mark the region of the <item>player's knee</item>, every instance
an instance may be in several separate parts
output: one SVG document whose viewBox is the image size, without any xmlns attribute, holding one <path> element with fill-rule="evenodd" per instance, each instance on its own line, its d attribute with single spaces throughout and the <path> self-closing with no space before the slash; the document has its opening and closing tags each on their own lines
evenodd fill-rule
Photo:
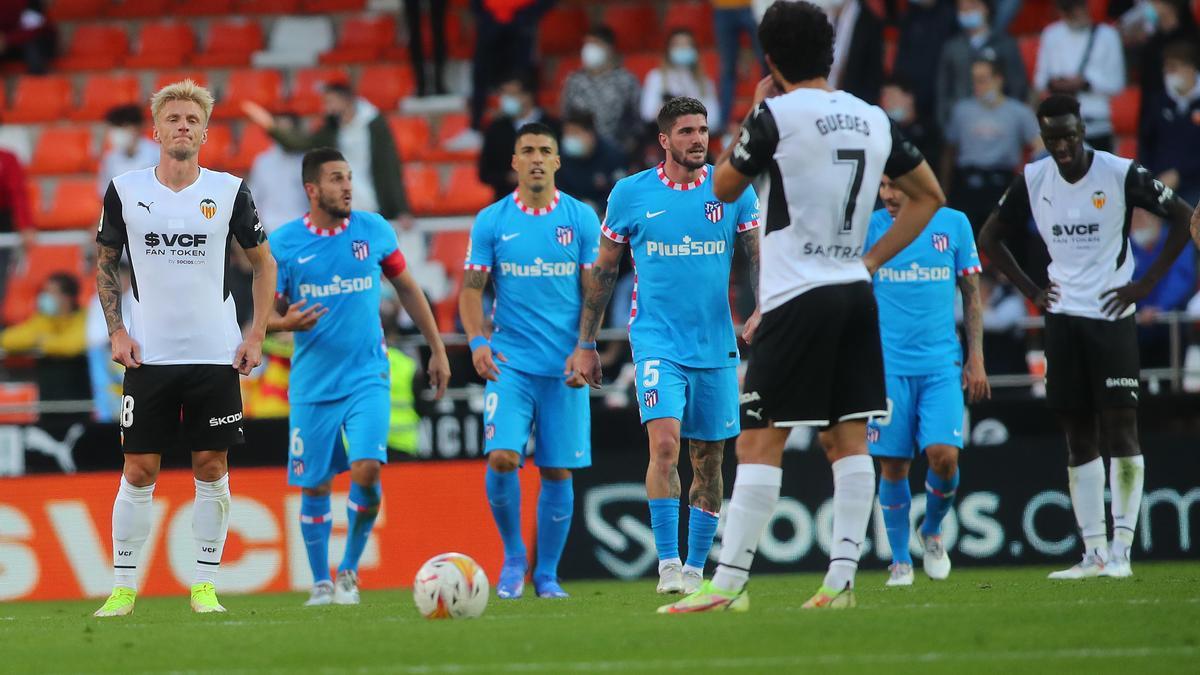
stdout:
<svg viewBox="0 0 1200 675">
<path fill-rule="evenodd" d="M 351 467 L 351 479 L 359 485 L 368 486 L 376 485 L 380 482 L 381 474 L 381 466 L 380 462 L 373 460 L 361 460 L 353 463 Z"/>
<path fill-rule="evenodd" d="M 156 482 L 158 472 L 157 467 L 136 461 L 131 462 L 127 459 L 124 467 L 123 474 L 126 482 L 135 487 L 146 487 Z"/>
<path fill-rule="evenodd" d="M 926 453 L 930 468 L 935 474 L 943 478 L 949 479 L 957 472 L 958 456 L 958 449 L 952 446 L 932 446 L 926 449 Z"/>
<path fill-rule="evenodd" d="M 881 458 L 880 463 L 881 475 L 883 479 L 894 482 L 904 480 L 906 480 L 909 474 L 910 466 L 910 461 L 891 458 Z"/>
<path fill-rule="evenodd" d="M 833 435 L 829 430 L 818 432 L 818 441 L 821 447 L 827 456 L 836 453 L 836 444 Z"/>
<path fill-rule="evenodd" d="M 326 483 L 313 487 L 307 487 L 300 489 L 303 495 L 311 497 L 324 497 L 330 495 L 332 491 L 332 482 L 326 482 Z"/>
<path fill-rule="evenodd" d="M 195 478 L 201 481 L 210 482 L 218 480 L 228 473 L 226 453 L 222 452 L 201 452 L 193 454 L 193 470 Z"/>
<path fill-rule="evenodd" d="M 571 472 L 569 469 L 555 468 L 551 468 L 541 467 L 539 471 L 542 479 L 546 480 L 559 481 L 567 480 L 571 478 Z"/>
<path fill-rule="evenodd" d="M 503 450 L 492 451 L 488 456 L 488 464 L 491 469 L 499 473 L 505 473 L 514 471 L 518 469 L 520 465 L 520 461 L 519 457 L 515 452 Z"/>
<path fill-rule="evenodd" d="M 651 438 L 650 445 L 651 463 L 655 465 L 660 465 L 666 467 L 672 467 L 676 465 L 678 461 L 680 449 L 680 439 L 665 434 L 657 436 Z"/>
</svg>

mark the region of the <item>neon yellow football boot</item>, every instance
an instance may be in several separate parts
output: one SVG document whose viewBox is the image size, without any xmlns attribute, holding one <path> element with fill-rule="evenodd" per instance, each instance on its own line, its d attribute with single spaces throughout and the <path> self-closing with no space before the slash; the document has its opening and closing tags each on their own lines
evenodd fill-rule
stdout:
<svg viewBox="0 0 1200 675">
<path fill-rule="evenodd" d="M 190 602 L 192 610 L 197 613 L 222 613 L 227 611 L 219 602 L 216 595 L 214 584 L 205 582 L 191 586 L 191 598 Z"/>
<path fill-rule="evenodd" d="M 133 613 L 136 596 L 136 591 L 132 589 L 124 587 L 115 587 L 109 597 L 101 608 L 94 612 L 93 617 L 108 617 L 125 616 Z"/>
</svg>

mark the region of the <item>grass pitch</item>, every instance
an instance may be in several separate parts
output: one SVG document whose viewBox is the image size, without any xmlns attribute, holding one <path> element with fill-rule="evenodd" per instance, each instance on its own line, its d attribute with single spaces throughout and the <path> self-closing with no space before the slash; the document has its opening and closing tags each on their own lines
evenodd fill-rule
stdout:
<svg viewBox="0 0 1200 675">
<path fill-rule="evenodd" d="M 959 569 L 946 582 L 934 583 L 920 574 L 912 589 L 884 589 L 882 571 L 861 572 L 857 582 L 859 608 L 845 611 L 802 611 L 798 607 L 819 584 L 819 575 L 755 576 L 750 585 L 750 613 L 659 617 L 653 610 L 663 601 L 650 582 L 567 582 L 570 600 L 490 600 L 486 614 L 476 621 L 426 621 L 417 614 L 408 591 L 367 591 L 360 607 L 303 608 L 301 594 L 222 596 L 229 614 L 197 616 L 189 612 L 186 598 L 142 598 L 130 618 L 98 620 L 89 616 L 101 601 L 0 604 L 0 672 L 119 672 L 124 674 L 172 672 L 271 673 L 321 672 L 412 673 L 709 672 L 960 673 L 1200 673 L 1200 563 L 1135 564 L 1135 578 L 1048 582 L 1045 568 Z"/>
</svg>

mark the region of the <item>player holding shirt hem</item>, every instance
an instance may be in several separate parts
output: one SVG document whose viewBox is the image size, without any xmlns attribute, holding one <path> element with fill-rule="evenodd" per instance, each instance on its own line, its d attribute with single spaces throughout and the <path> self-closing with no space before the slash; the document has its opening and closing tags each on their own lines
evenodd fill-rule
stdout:
<svg viewBox="0 0 1200 675">
<path fill-rule="evenodd" d="M 568 368 L 598 387 L 602 375 L 595 342 L 603 312 L 609 303 L 621 259 L 629 248 L 637 272 L 629 327 L 641 419 L 650 439 L 646 486 L 659 564 L 658 593 L 693 593 L 703 581 L 703 571 L 714 537 L 723 500 L 722 461 L 726 439 L 740 433 L 737 376 L 738 352 L 728 300 L 729 274 L 735 244 L 744 248 L 756 298 L 759 270 L 758 201 L 753 188 L 747 187 L 734 203 L 724 203 L 713 194 L 712 167 L 705 163 L 709 139 L 706 108 L 699 100 L 681 96 L 668 101 L 658 113 L 659 142 L 666 154 L 663 164 L 618 181 L 609 198 L 600 253 L 592 273 L 594 281 L 580 321 L 579 344 Z M 681 436 L 688 438 L 694 478 L 689 490 L 688 552 L 685 566 L 679 555 L 679 513 L 681 486 L 677 469 Z M 747 323 L 743 336 L 749 343 L 760 319 L 757 310 Z"/>
<path fill-rule="evenodd" d="M 381 507 L 381 465 L 386 463 L 390 411 L 389 366 L 379 314 L 381 277 L 387 277 L 432 350 L 427 373 L 439 399 L 444 392 L 450 373 L 446 353 L 425 295 L 407 268 L 391 225 L 378 214 L 351 210 L 353 193 L 351 168 L 339 151 L 323 147 L 306 153 L 302 161 L 302 177 L 311 212 L 278 228 L 269 238 L 279 271 L 275 314 L 268 325 L 271 331 L 297 331 L 289 385 L 289 485 L 301 487 L 300 527 L 315 583 L 306 606 L 359 604 L 358 565 Z M 332 522 L 330 493 L 334 476 L 349 470 L 351 482 L 347 504 L 348 528 L 346 547 L 334 584 L 327 559 Z"/>
<path fill-rule="evenodd" d="M 587 275 L 581 272 L 595 261 L 601 224 L 591 207 L 555 189 L 554 176 L 561 163 L 553 130 L 537 122 L 518 128 L 511 165 L 518 177 L 517 191 L 480 211 L 473 225 L 459 307 L 477 373 L 486 380 L 484 409 L 487 498 L 504 547 L 505 559 L 495 591 L 500 599 L 521 598 L 529 562 L 521 531 L 519 470 L 532 434 L 534 441 L 533 459 L 542 475 L 537 508 L 537 560 L 532 580 L 539 598 L 567 598 L 556 573 L 570 528 L 574 506 L 572 471 L 591 464 L 589 396 L 582 377 L 563 378 L 564 364 L 572 352 Z M 481 296 L 490 277 L 495 289 L 494 317 L 489 332 Z"/>
</svg>

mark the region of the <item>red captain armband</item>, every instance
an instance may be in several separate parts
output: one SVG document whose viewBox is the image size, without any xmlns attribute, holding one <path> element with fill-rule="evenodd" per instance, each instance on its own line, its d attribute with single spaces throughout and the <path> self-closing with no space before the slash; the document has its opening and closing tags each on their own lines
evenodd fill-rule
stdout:
<svg viewBox="0 0 1200 675">
<path fill-rule="evenodd" d="M 387 278 L 393 278 L 398 276 L 403 273 L 407 265 L 406 260 L 400 250 L 397 249 L 381 261 L 382 271 Z"/>
</svg>

